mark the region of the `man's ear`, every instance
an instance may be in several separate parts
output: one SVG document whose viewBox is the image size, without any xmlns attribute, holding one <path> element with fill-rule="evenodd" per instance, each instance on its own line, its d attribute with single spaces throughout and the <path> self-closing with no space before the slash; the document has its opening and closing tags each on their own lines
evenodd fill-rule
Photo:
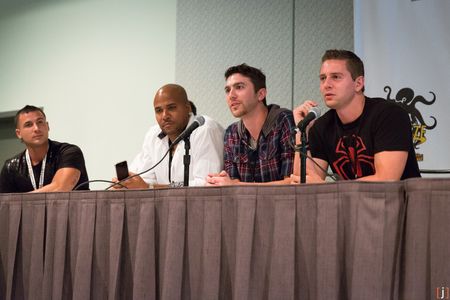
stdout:
<svg viewBox="0 0 450 300">
<path fill-rule="evenodd" d="M 15 131 L 16 135 L 18 139 L 22 139 L 21 136 L 20 131 L 21 130 L 16 128 Z"/>
<path fill-rule="evenodd" d="M 355 89 L 357 92 L 361 92 L 363 88 L 365 83 L 364 76 L 360 76 L 355 79 Z"/>
<path fill-rule="evenodd" d="M 266 98 L 267 92 L 266 88 L 262 88 L 257 91 L 257 96 L 259 101 L 263 101 Z"/>
</svg>

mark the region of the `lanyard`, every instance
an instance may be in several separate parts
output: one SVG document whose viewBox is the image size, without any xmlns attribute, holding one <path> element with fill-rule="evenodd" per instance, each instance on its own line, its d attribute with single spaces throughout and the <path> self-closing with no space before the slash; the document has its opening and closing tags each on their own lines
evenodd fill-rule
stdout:
<svg viewBox="0 0 450 300">
<path fill-rule="evenodd" d="M 28 149 L 27 149 L 25 153 L 27 163 L 29 174 L 30 180 L 33 186 L 34 190 L 36 190 L 37 189 L 36 185 L 36 181 L 34 176 L 34 172 L 33 170 L 31 161 Z M 47 154 L 46 154 L 42 162 L 39 180 L 39 186 L 38 188 L 42 188 L 43 186 L 44 179 L 44 175 L 46 164 L 46 160 Z"/>
</svg>

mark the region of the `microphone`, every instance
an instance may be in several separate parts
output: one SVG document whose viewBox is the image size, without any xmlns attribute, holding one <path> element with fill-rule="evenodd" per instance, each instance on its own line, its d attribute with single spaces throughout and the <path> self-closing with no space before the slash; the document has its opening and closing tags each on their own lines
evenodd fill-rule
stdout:
<svg viewBox="0 0 450 300">
<path fill-rule="evenodd" d="M 298 123 L 297 125 L 298 129 L 302 132 L 304 132 L 309 123 L 315 119 L 320 117 L 321 115 L 321 111 L 319 107 L 315 107 L 311 108 L 305 118 Z"/>
<path fill-rule="evenodd" d="M 172 142 L 171 147 L 179 143 L 179 142 L 187 137 L 189 137 L 194 130 L 205 123 L 205 119 L 203 116 L 200 116 L 196 117 L 193 123 L 188 127 Z"/>
</svg>

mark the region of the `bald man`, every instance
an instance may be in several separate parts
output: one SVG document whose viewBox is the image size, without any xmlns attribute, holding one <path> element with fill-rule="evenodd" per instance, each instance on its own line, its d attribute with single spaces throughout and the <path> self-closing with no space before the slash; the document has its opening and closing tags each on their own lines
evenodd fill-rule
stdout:
<svg viewBox="0 0 450 300">
<path fill-rule="evenodd" d="M 147 133 L 141 151 L 130 165 L 130 174 L 139 173 L 150 168 L 156 164 L 168 150 L 173 141 L 195 120 L 185 89 L 181 86 L 176 84 L 168 84 L 158 89 L 154 98 L 154 106 L 155 116 L 158 124 L 151 127 Z M 200 186 L 205 185 L 205 177 L 212 172 L 219 172 L 223 167 L 223 140 L 224 130 L 217 122 L 204 115 L 205 123 L 193 131 L 190 137 L 191 148 L 190 152 L 191 158 L 189 173 L 189 186 Z M 149 188 L 156 185 L 158 186 L 171 184 L 177 186 L 182 185 L 184 180 L 184 170 L 183 157 L 185 153 L 184 140 L 173 147 L 168 156 L 154 169 L 139 176 L 134 177 L 122 183 L 129 188 Z"/>
</svg>

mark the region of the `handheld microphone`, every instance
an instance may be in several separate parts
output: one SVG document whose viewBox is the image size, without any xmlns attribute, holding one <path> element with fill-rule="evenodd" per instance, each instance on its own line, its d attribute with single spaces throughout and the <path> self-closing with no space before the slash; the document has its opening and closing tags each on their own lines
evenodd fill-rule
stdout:
<svg viewBox="0 0 450 300">
<path fill-rule="evenodd" d="M 194 130 L 205 123 L 205 119 L 203 116 L 199 116 L 197 117 L 196 117 L 193 123 L 188 127 L 172 142 L 171 147 L 177 144 L 182 140 L 191 135 Z"/>
<path fill-rule="evenodd" d="M 320 117 L 321 115 L 321 111 L 319 107 L 314 107 L 310 109 L 308 113 L 303 120 L 300 121 L 297 125 L 298 129 L 302 132 L 304 132 L 309 124 L 309 123 L 315 119 Z"/>
</svg>

